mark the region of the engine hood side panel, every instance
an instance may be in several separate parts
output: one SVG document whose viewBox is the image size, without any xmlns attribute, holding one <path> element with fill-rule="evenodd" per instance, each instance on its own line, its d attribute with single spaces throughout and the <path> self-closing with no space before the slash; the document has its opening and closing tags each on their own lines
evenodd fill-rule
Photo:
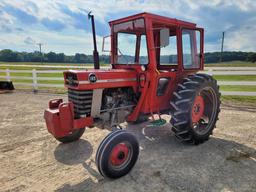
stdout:
<svg viewBox="0 0 256 192">
<path fill-rule="evenodd" d="M 65 84 L 66 87 L 72 89 L 81 90 L 96 89 L 105 88 L 126 87 L 133 87 L 135 91 L 136 90 L 137 84 L 137 75 L 136 71 L 131 70 L 113 69 L 108 69 L 104 70 L 100 69 L 102 70 L 88 70 L 80 71 L 72 70 L 66 71 L 64 72 Z M 71 74 L 70 73 L 74 74 L 76 78 L 72 80 L 75 81 L 77 85 L 75 86 L 71 86 L 67 81 L 67 74 Z M 96 76 L 96 81 L 94 82 L 90 81 L 89 76 L 92 75 Z"/>
</svg>

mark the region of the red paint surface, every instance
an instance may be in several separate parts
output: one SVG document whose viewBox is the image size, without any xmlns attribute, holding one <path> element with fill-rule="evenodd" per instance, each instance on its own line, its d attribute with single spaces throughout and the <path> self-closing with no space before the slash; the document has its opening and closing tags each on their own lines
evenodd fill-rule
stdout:
<svg viewBox="0 0 256 192">
<path fill-rule="evenodd" d="M 93 120 L 91 117 L 87 117 L 79 119 L 74 119 L 73 104 L 69 102 L 67 103 L 61 103 L 54 109 L 46 109 L 44 113 L 44 116 L 46 123 L 47 128 L 49 133 L 50 133 L 55 137 L 59 138 L 63 137 L 67 135 L 75 129 L 83 128 L 89 126 L 93 125 Z"/>
<path fill-rule="evenodd" d="M 112 165 L 115 166 L 119 166 L 121 165 L 127 160 L 129 152 L 129 148 L 124 143 L 120 143 L 116 145 L 112 150 L 110 156 L 110 160 Z"/>
<path fill-rule="evenodd" d="M 194 103 L 192 109 L 191 116 L 192 114 L 192 121 L 193 123 L 197 123 L 202 117 L 204 112 L 204 106 L 205 108 L 203 97 L 199 95 L 195 97 Z"/>
</svg>

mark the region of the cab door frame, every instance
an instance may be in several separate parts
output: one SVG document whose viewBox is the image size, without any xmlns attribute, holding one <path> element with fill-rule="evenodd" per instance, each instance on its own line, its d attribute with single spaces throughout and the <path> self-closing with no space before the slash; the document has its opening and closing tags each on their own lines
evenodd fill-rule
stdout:
<svg viewBox="0 0 256 192">
<path fill-rule="evenodd" d="M 205 69 L 204 68 L 204 29 L 202 28 L 193 28 L 181 27 L 179 31 L 179 49 L 179 73 L 185 72 L 187 73 L 196 71 Z M 183 56 L 183 30 L 185 30 L 198 31 L 200 34 L 200 41 L 199 46 L 200 44 L 200 50 L 199 54 L 200 62 L 198 67 L 192 68 L 186 68 L 184 67 Z M 196 40 L 196 33 L 194 33 L 193 41 L 192 43 L 190 37 L 190 42 L 192 45 L 193 42 L 193 46 L 191 45 L 191 48 L 194 50 L 191 50 L 191 54 L 198 52 L 198 46 L 197 48 L 198 40 L 197 38 Z M 197 55 L 193 54 L 195 55 L 190 55 L 194 57 Z"/>
</svg>

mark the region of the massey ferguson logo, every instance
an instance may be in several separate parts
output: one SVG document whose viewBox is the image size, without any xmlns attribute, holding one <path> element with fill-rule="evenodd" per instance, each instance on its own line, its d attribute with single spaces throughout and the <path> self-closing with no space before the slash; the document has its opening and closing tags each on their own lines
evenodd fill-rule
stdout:
<svg viewBox="0 0 256 192">
<path fill-rule="evenodd" d="M 89 82 L 94 83 L 97 81 L 97 77 L 94 73 L 90 73 L 88 77 Z"/>
</svg>

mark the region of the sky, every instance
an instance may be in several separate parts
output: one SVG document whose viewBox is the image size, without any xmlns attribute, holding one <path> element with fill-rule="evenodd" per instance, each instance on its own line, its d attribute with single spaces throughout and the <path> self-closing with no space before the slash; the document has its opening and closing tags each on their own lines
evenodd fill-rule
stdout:
<svg viewBox="0 0 256 192">
<path fill-rule="evenodd" d="M 221 38 L 222 32 L 225 31 L 225 36 L 224 51 L 252 51 L 256 52 L 256 0 L 163 0 L 81 0 L 0 0 L 0 49 L 11 49 L 17 51 L 34 51 L 39 49 L 37 43 L 43 43 L 42 48 L 43 52 L 47 52 L 52 51 L 69 55 L 76 53 L 80 53 L 91 54 L 93 49 L 91 29 L 91 24 L 87 16 L 89 10 L 95 15 L 97 38 L 99 49 L 101 49 L 102 38 L 110 33 L 108 22 L 112 20 L 124 17 L 141 12 L 148 12 L 192 22 L 205 29 L 205 52 L 220 51 Z"/>
</svg>

